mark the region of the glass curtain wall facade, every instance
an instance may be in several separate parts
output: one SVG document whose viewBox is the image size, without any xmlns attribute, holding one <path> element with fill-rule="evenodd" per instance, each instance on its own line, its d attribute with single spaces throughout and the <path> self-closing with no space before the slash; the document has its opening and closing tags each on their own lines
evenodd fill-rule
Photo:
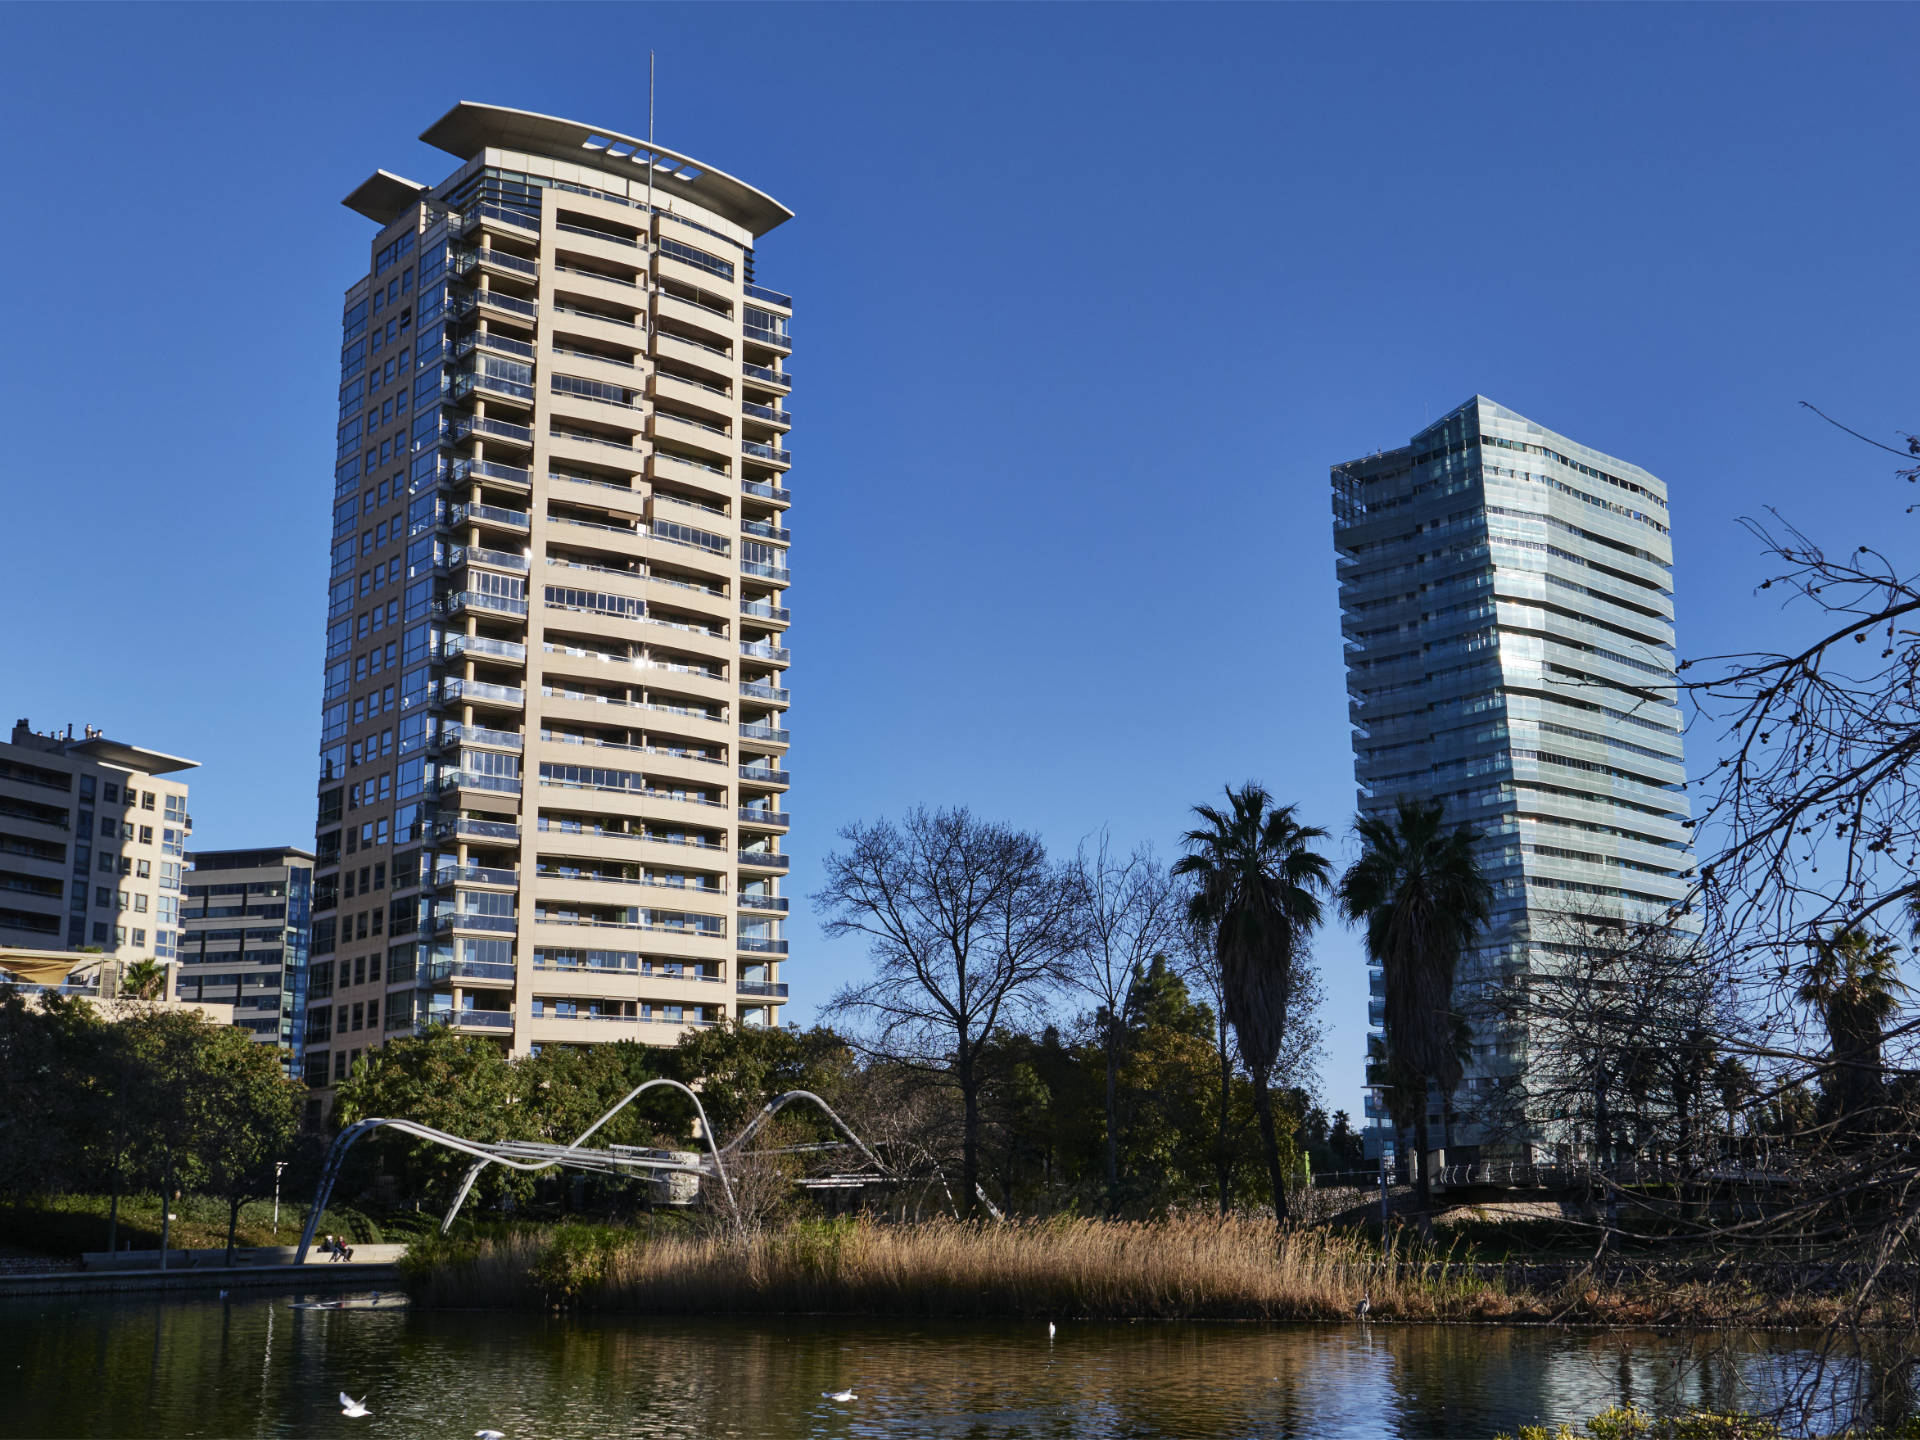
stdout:
<svg viewBox="0 0 1920 1440">
<path fill-rule="evenodd" d="M 623 1039 L 671 1045 L 688 1027 L 728 1020 L 775 1025 L 784 998 L 788 668 L 790 296 L 754 284 L 755 241 L 790 213 L 745 183 L 641 140 L 525 112 L 462 103 L 422 135 L 464 163 L 431 188 L 379 171 L 345 202 L 378 224 L 368 271 L 345 294 L 311 949 L 302 1038 L 308 1083 L 328 1087 L 383 1041 L 439 1023 L 493 1038 L 513 1052 Z"/>
<path fill-rule="evenodd" d="M 1551 962 L 1544 952 L 1560 919 L 1660 919 L 1684 902 L 1693 867 L 1673 651 L 1672 558 L 1664 483 L 1639 467 L 1586 447 L 1478 395 L 1398 448 L 1332 467 L 1334 528 L 1360 811 L 1390 814 L 1402 799 L 1443 800 L 1449 823 L 1469 822 L 1483 834 L 1479 857 L 1496 890 L 1494 919 L 1458 974 L 1456 987 L 1475 986 L 1506 971 Z M 1539 1147 L 1548 1132 L 1536 1126 L 1532 1141 L 1499 1140 L 1475 1130 L 1473 1091 L 1498 1087 L 1526 1052 L 1523 1027 L 1480 1027 L 1474 1033 L 1462 1096 L 1428 1096 L 1434 1135 L 1454 1112 L 1449 1160 L 1464 1161 Z M 1365 1135 L 1371 1157 L 1396 1140 L 1384 1104 L 1370 1097 Z M 1379 1055 L 1384 989 L 1373 970 L 1369 1054 Z"/>
</svg>

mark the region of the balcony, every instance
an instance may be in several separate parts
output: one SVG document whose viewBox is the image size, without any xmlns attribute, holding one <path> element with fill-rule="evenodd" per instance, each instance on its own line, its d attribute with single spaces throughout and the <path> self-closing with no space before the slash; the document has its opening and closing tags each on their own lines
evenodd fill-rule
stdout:
<svg viewBox="0 0 1920 1440">
<path fill-rule="evenodd" d="M 493 1011 L 471 1010 L 453 1011 L 429 1011 L 429 1021 L 446 1017 L 441 1023 L 446 1023 L 458 1028 L 513 1029 L 513 1017 L 511 1011 Z"/>
<path fill-rule="evenodd" d="M 521 794 L 522 786 L 519 778 L 459 770 L 445 770 L 438 776 L 437 789 L 442 792 L 460 789 L 470 789 L 505 794 Z"/>
<path fill-rule="evenodd" d="M 752 602 L 742 600 L 740 604 L 740 614 L 777 623 L 788 623 L 791 618 L 789 609 L 762 602 Z"/>
<path fill-rule="evenodd" d="M 742 494 L 766 500 L 772 503 L 784 505 L 791 503 L 792 497 L 790 490 L 773 484 L 743 478 L 741 484 Z"/>
<path fill-rule="evenodd" d="M 783 410 L 749 401 L 743 401 L 741 407 L 743 415 L 777 426 L 790 427 L 791 417 L 789 413 Z"/>
<path fill-rule="evenodd" d="M 790 353 L 792 349 L 791 335 L 747 324 L 743 329 L 744 338 L 750 342 L 766 346 Z"/>
<path fill-rule="evenodd" d="M 534 345 L 495 332 L 475 330 L 463 335 L 455 342 L 454 353 L 457 358 L 463 358 L 471 354 L 477 349 L 489 350 L 531 361 L 538 357 Z"/>
<path fill-rule="evenodd" d="M 790 775 L 787 771 L 770 767 L 742 765 L 738 767 L 739 778 L 754 783 L 772 786 L 783 786 L 790 784 Z"/>
<path fill-rule="evenodd" d="M 744 292 L 747 298 L 774 305 L 789 310 L 793 308 L 792 298 L 786 294 L 749 283 L 744 286 Z"/>
<path fill-rule="evenodd" d="M 531 489 L 531 477 L 528 469 L 482 460 L 463 459 L 454 462 L 449 476 L 454 483 L 471 483 L 475 481 L 492 481 Z"/>
<path fill-rule="evenodd" d="M 764 642 L 740 642 L 740 652 L 742 656 L 780 664 L 789 663 L 791 658 L 790 650 Z"/>
<path fill-rule="evenodd" d="M 790 690 L 757 682 L 740 682 L 739 691 L 742 696 L 778 704 L 790 704 Z"/>
<path fill-rule="evenodd" d="M 773 810 L 760 807 L 740 807 L 737 812 L 737 817 L 740 822 L 775 829 L 787 829 L 790 825 L 790 812 Z"/>
<path fill-rule="evenodd" d="M 481 203 L 470 207 L 464 212 L 459 223 L 460 234 L 469 234 L 484 220 L 503 224 L 538 234 L 541 222 L 537 216 L 530 216 L 491 203 Z"/>
<path fill-rule="evenodd" d="M 739 909 L 785 914 L 789 912 L 790 903 L 787 897 L 745 894 L 737 895 L 737 905 Z"/>
<path fill-rule="evenodd" d="M 736 994 L 747 996 L 786 999 L 789 993 L 789 985 L 785 982 L 771 982 L 740 979 L 736 981 Z"/>
<path fill-rule="evenodd" d="M 742 573 L 765 579 L 777 584 L 785 585 L 791 583 L 790 570 L 784 567 L 767 564 L 760 562 L 743 560 L 740 566 Z"/>
<path fill-rule="evenodd" d="M 483 399 L 492 399 L 518 405 L 531 405 L 534 397 L 533 386 L 519 382 L 507 380 L 481 371 L 463 370 L 455 374 L 451 396 L 457 401 L 465 401 L 477 395 Z"/>
<path fill-rule="evenodd" d="M 791 386 L 791 375 L 789 371 L 779 370 L 744 362 L 741 368 L 743 379 L 789 391 Z"/>
<path fill-rule="evenodd" d="M 443 649 L 445 656 L 450 659 L 465 654 L 488 657 L 513 663 L 525 664 L 526 648 L 523 643 L 501 640 L 480 636 L 451 635 L 446 637 Z M 517 749 L 520 736 L 512 736 Z"/>
<path fill-rule="evenodd" d="M 768 725 L 742 723 L 738 729 L 742 738 L 776 744 L 789 744 L 791 739 L 789 731 Z"/>
<path fill-rule="evenodd" d="M 515 967 L 511 964 L 470 961 L 456 961 L 446 965 L 447 979 L 457 980 L 512 983 L 515 979 Z M 436 982 L 440 977 L 440 966 L 436 965 L 434 969 Z"/>
<path fill-rule="evenodd" d="M 528 512 L 479 503 L 452 506 L 448 512 L 448 524 L 456 526 L 466 524 L 487 524 L 524 532 L 530 531 L 530 516 Z"/>
<path fill-rule="evenodd" d="M 742 440 L 741 452 L 746 457 L 784 466 L 790 466 L 792 462 L 791 451 L 759 442 Z"/>
<path fill-rule="evenodd" d="M 521 688 L 456 678 L 445 678 L 439 684 L 440 695 L 443 703 L 457 702 L 502 705 L 522 710 L 525 704 L 525 691 Z"/>
<path fill-rule="evenodd" d="M 511 822 L 475 819 L 468 817 L 459 817 L 452 820 L 442 820 L 434 829 L 441 839 L 458 839 L 492 844 L 501 843 L 519 844 L 521 832 L 519 824 Z"/>
<path fill-rule="evenodd" d="M 429 749 L 442 750 L 466 744 L 522 751 L 524 742 L 520 733 L 495 730 L 475 725 L 463 725 L 457 722 L 446 722 L 441 725 L 439 735 L 429 741 Z"/>
<path fill-rule="evenodd" d="M 790 530 L 767 521 L 743 520 L 741 524 L 742 533 L 778 543 L 791 543 Z"/>
<path fill-rule="evenodd" d="M 504 552 L 476 546 L 456 546 L 448 549 L 443 565 L 444 569 L 455 570 L 468 566 L 477 565 L 524 574 L 529 571 L 530 565 L 527 555 Z"/>
<path fill-rule="evenodd" d="M 502 440 L 531 449 L 532 433 L 531 428 L 490 418 L 466 416 L 456 421 L 452 431 L 452 438 L 457 443 L 472 439 Z"/>
<path fill-rule="evenodd" d="M 437 888 L 455 885 L 478 885 L 517 888 L 519 877 L 516 871 L 483 867 L 470 864 L 455 864 L 441 867 L 435 871 L 432 882 Z"/>
<path fill-rule="evenodd" d="M 489 248 L 460 250 L 454 258 L 453 267 L 455 273 L 465 276 L 478 266 L 485 265 L 513 275 L 537 278 L 540 269 L 537 262 L 500 250 Z"/>
<path fill-rule="evenodd" d="M 781 872 L 785 872 L 789 867 L 789 859 L 787 855 L 770 852 L 741 850 L 737 852 L 737 863 L 742 866 Z"/>
<path fill-rule="evenodd" d="M 448 309 L 450 314 L 457 317 L 473 313 L 482 308 L 497 310 L 527 319 L 535 319 L 539 313 L 535 302 L 519 299 L 497 291 L 475 289 L 453 296 Z"/>
<path fill-rule="evenodd" d="M 526 600 L 492 595 L 476 591 L 461 591 L 448 596 L 445 602 L 446 614 L 455 615 L 470 611 L 525 617 L 529 613 Z"/>
<path fill-rule="evenodd" d="M 782 939 L 773 939 L 754 937 L 738 937 L 736 941 L 736 951 L 754 954 L 784 955 L 788 953 L 789 941 Z"/>
<path fill-rule="evenodd" d="M 429 933 L 439 933 L 450 930 L 470 930 L 510 934 L 516 931 L 519 923 L 517 917 L 457 911 L 447 911 L 429 918 L 423 928 Z"/>
<path fill-rule="evenodd" d="M 640 242 L 635 239 L 573 223 L 557 222 L 556 230 L 632 249 L 640 249 Z"/>
</svg>

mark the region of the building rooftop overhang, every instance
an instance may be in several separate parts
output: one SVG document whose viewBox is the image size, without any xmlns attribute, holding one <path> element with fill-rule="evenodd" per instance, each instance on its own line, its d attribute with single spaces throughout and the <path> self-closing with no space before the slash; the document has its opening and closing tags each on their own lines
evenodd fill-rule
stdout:
<svg viewBox="0 0 1920 1440">
<path fill-rule="evenodd" d="M 691 158 L 642 139 L 561 118 L 462 100 L 419 136 L 422 140 L 467 161 L 491 147 L 509 149 L 611 169 L 628 168 L 643 179 L 651 167 L 656 187 L 669 194 L 682 195 L 744 226 L 758 237 L 793 217 L 793 212 L 757 188 Z"/>
<path fill-rule="evenodd" d="M 70 743 L 66 747 L 69 753 L 82 753 L 102 763 L 125 768 L 149 775 L 163 775 L 198 767 L 196 761 L 112 740 L 102 736 Z"/>
<path fill-rule="evenodd" d="M 340 202 L 345 206 L 383 226 L 398 218 L 430 188 L 382 169 L 377 171 Z"/>
</svg>

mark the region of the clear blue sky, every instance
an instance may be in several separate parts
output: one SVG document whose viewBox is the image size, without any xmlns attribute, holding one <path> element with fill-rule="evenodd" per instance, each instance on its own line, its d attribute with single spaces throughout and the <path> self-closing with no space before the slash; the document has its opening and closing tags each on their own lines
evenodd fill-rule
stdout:
<svg viewBox="0 0 1920 1440">
<path fill-rule="evenodd" d="M 1761 564 L 1735 518 L 1776 503 L 1843 545 L 1898 514 L 1887 465 L 1795 407 L 1809 398 L 1882 437 L 1913 421 L 1916 10 L 1908 7 L 610 7 L 212 7 L 0 9 L 8 312 L 5 560 L 11 621 L 0 634 L 0 719 L 85 724 L 202 761 L 191 783 L 200 846 L 311 841 L 340 290 L 365 262 L 369 225 L 336 202 L 376 166 L 433 182 L 454 163 L 411 138 L 460 98 L 644 131 L 648 47 L 660 51 L 659 139 L 752 181 L 799 213 L 760 246 L 759 279 L 797 295 L 794 893 L 810 891 L 838 826 L 926 799 L 1019 822 L 1064 850 L 1100 826 L 1170 851 L 1191 804 L 1252 776 L 1344 835 L 1353 802 L 1326 485 L 1328 463 L 1395 443 L 1476 390 L 1664 477 L 1673 495 L 1681 647 L 1695 654 L 1762 640 L 1778 621 L 1750 591 Z M 1328 1100 L 1356 1106 L 1365 985 L 1353 938 L 1333 931 L 1319 945 L 1329 996 Z M 803 908 L 794 926 L 796 1020 L 861 962 L 819 944 Z"/>
</svg>

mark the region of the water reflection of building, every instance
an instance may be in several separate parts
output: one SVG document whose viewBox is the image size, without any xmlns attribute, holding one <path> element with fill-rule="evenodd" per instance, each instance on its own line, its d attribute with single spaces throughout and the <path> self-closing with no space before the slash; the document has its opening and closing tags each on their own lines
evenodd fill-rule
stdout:
<svg viewBox="0 0 1920 1440">
<path fill-rule="evenodd" d="M 1401 799 L 1444 800 L 1449 820 L 1471 822 L 1484 834 L 1479 856 L 1497 891 L 1493 921 L 1457 977 L 1461 987 L 1522 967 L 1552 964 L 1545 933 L 1568 915 L 1614 919 L 1662 913 L 1684 896 L 1693 863 L 1674 680 L 1672 562 L 1664 483 L 1644 470 L 1551 431 L 1477 395 L 1397 448 L 1332 467 L 1334 527 L 1361 812 L 1391 812 Z M 1455 1114 L 1469 1114 L 1525 1060 L 1526 1030 L 1510 1025 L 1477 1029 Z M 1370 1096 L 1365 1134 L 1370 1157 L 1392 1138 L 1384 1104 Z M 1378 1054 L 1385 995 L 1376 969 L 1369 989 L 1370 1053 Z M 1481 1132 L 1457 1123 L 1449 1159 L 1478 1159 Z M 1441 1096 L 1428 1095 L 1431 1123 L 1444 1123 Z"/>
</svg>

